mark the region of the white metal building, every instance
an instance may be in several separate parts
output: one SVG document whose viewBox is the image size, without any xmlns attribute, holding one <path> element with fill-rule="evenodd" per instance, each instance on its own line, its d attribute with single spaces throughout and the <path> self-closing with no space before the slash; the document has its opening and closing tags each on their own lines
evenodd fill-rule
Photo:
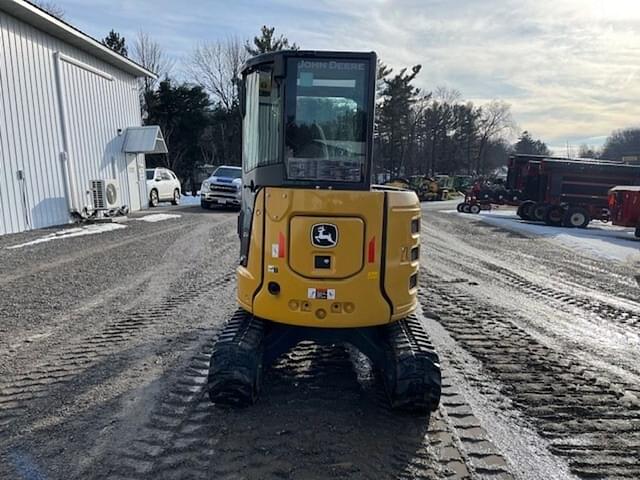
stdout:
<svg viewBox="0 0 640 480">
<path fill-rule="evenodd" d="M 146 207 L 147 200 L 144 153 L 165 152 L 166 148 L 158 127 L 142 127 L 137 78 L 155 75 L 134 62 L 114 52 L 80 31 L 23 0 L 0 0 L 0 235 L 65 223 L 92 208 L 91 180 L 114 180 L 120 206 L 135 210 Z"/>
</svg>

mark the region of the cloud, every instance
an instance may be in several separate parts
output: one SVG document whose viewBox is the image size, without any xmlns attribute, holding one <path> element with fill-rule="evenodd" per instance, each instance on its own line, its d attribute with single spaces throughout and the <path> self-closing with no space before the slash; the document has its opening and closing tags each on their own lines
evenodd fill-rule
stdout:
<svg viewBox="0 0 640 480">
<path fill-rule="evenodd" d="M 250 39 L 262 24 L 272 25 L 305 49 L 376 50 L 383 60 L 396 69 L 419 63 L 424 66 L 416 83 L 427 92 L 442 84 L 460 90 L 465 98 L 480 104 L 495 98 L 510 102 L 517 123 L 553 145 L 603 139 L 614 129 L 635 125 L 640 121 L 640 6 L 637 0 L 468 0 L 319 0 L 315 1 L 281 0 L 270 1 L 242 0 L 231 2 L 196 0 L 187 4 L 165 0 L 96 0 L 89 11 L 84 0 L 60 0 L 70 20 L 95 36 L 102 36 L 112 27 L 132 37 L 138 29 L 148 31 L 175 57 L 184 57 L 195 43 L 234 35 Z"/>
</svg>

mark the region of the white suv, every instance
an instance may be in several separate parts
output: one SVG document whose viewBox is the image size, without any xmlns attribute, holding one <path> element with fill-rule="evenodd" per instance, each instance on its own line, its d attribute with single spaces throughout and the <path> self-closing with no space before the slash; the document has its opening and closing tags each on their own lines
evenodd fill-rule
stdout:
<svg viewBox="0 0 640 480">
<path fill-rule="evenodd" d="M 149 197 L 149 207 L 156 207 L 160 201 L 171 201 L 174 206 L 180 204 L 181 190 L 181 184 L 174 172 L 165 168 L 146 169 L 147 189 Z"/>
</svg>

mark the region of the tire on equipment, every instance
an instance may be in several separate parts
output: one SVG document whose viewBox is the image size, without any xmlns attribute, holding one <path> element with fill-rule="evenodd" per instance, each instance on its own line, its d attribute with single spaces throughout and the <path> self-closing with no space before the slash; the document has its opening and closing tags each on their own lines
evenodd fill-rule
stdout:
<svg viewBox="0 0 640 480">
<path fill-rule="evenodd" d="M 545 203 L 536 203 L 531 210 L 530 219 L 535 221 L 542 222 L 545 220 L 546 213 L 549 207 L 549 205 Z"/>
<path fill-rule="evenodd" d="M 547 225 L 559 227 L 562 226 L 565 214 L 565 210 L 562 206 L 556 205 L 551 205 L 546 211 L 544 220 Z"/>
<path fill-rule="evenodd" d="M 587 210 L 581 207 L 569 207 L 564 217 L 563 222 L 563 226 L 571 228 L 586 228 L 590 222 L 590 216 Z"/>
<path fill-rule="evenodd" d="M 518 207 L 517 214 L 521 219 L 526 220 L 531 220 L 532 218 L 532 210 L 535 205 L 535 202 L 528 200 L 526 201 L 525 201 Z"/>
</svg>

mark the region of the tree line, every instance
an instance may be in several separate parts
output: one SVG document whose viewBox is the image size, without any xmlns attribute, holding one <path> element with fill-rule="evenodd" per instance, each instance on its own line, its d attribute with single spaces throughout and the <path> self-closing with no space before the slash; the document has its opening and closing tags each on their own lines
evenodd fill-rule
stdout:
<svg viewBox="0 0 640 480">
<path fill-rule="evenodd" d="M 129 48 L 123 36 L 112 30 L 103 40 L 104 44 L 123 55 L 128 56 L 149 70 L 158 73 L 159 80 L 147 78 L 141 81 L 141 103 L 144 123 L 161 125 L 169 151 L 167 155 L 148 157 L 148 165 L 163 165 L 175 171 L 183 181 L 197 188 L 199 180 L 198 168 L 204 165 L 240 164 L 242 121 L 239 96 L 239 78 L 242 65 L 251 56 L 273 51 L 299 48 L 282 35 L 276 35 L 274 27 L 263 26 L 253 40 L 242 42 L 236 37 L 197 45 L 183 62 L 181 76 L 187 81 L 176 82 L 175 65 L 158 43 L 145 33 L 139 33 Z M 374 171 L 378 181 L 399 176 L 449 174 L 488 175 L 498 167 L 506 165 L 509 154 L 515 153 L 551 155 L 547 145 L 526 131 L 520 133 L 516 142 L 510 143 L 517 129 L 508 103 L 496 100 L 480 105 L 464 100 L 459 91 L 442 86 L 427 92 L 416 87 L 415 83 L 422 70 L 421 64 L 395 71 L 380 61 L 377 67 L 377 99 L 374 146 Z M 586 146 L 580 146 L 579 155 L 584 157 L 618 159 L 633 152 L 640 154 L 640 128 L 613 132 L 600 152 Z"/>
</svg>

